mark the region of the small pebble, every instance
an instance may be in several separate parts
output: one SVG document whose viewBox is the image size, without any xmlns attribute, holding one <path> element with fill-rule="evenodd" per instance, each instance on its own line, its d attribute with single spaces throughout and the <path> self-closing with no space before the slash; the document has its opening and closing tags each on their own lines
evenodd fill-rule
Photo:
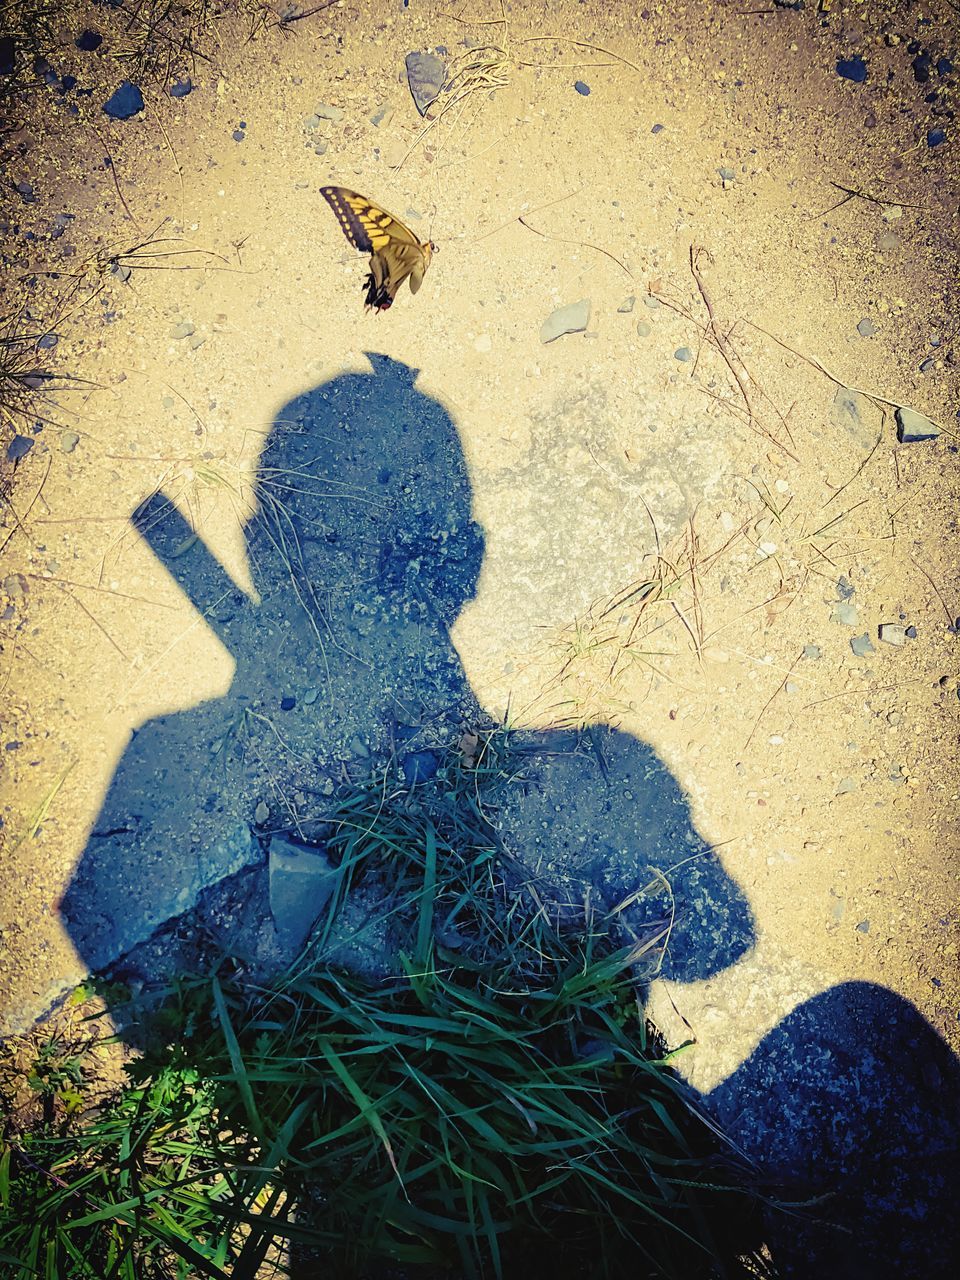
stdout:
<svg viewBox="0 0 960 1280">
<path fill-rule="evenodd" d="M 856 606 L 845 602 L 841 602 L 836 605 L 831 615 L 831 621 L 837 622 L 843 625 L 852 626 L 858 625 L 858 611 Z"/>
<path fill-rule="evenodd" d="M 191 323 L 186 321 L 182 321 L 175 326 L 171 331 L 171 337 L 176 340 L 182 340 L 194 334 L 195 330 L 195 326 Z"/>
<path fill-rule="evenodd" d="M 76 432 L 69 430 L 65 430 L 61 432 L 60 443 L 60 450 L 65 454 L 69 454 L 73 453 L 79 443 L 80 437 Z"/>
<path fill-rule="evenodd" d="M 836 70 L 838 75 L 857 84 L 863 83 L 867 78 L 868 70 L 867 65 L 862 56 L 856 55 L 850 59 L 839 59 L 836 64 Z"/>
<path fill-rule="evenodd" d="M 899 220 L 903 214 L 903 210 L 902 206 L 896 205 L 888 205 L 883 207 L 881 216 L 887 223 Z"/>
<path fill-rule="evenodd" d="M 245 138 L 245 132 L 241 129 L 238 128 L 233 131 L 232 135 L 234 142 L 242 142 Z"/>
<path fill-rule="evenodd" d="M 618 313 L 631 313 L 634 309 L 636 301 L 636 297 L 632 295 L 624 300 L 618 307 Z"/>
<path fill-rule="evenodd" d="M 585 82 L 577 80 L 574 86 L 577 93 L 583 96 L 588 96 L 591 91 L 589 86 Z"/>
<path fill-rule="evenodd" d="M 735 171 L 727 167 L 722 167 L 717 171 L 723 182 L 733 182 L 736 177 Z"/>
<path fill-rule="evenodd" d="M 281 711 L 288 712 L 296 707 L 296 696 L 288 695 L 281 698 L 280 707 Z"/>
<path fill-rule="evenodd" d="M 204 335 L 195 335 L 190 338 L 188 345 L 190 350 L 197 350 L 205 343 L 206 339 Z"/>
<path fill-rule="evenodd" d="M 929 148 L 934 148 L 945 142 L 947 136 L 945 130 L 941 128 L 935 128 L 927 131 L 926 140 Z"/>
<path fill-rule="evenodd" d="M 818 660 L 822 655 L 822 651 L 818 645 L 809 643 L 804 645 L 803 650 L 803 655 L 805 659 L 812 660 Z"/>
<path fill-rule="evenodd" d="M 643 300 L 645 305 L 652 310 L 660 309 L 661 305 L 659 298 L 651 294 L 649 294 L 644 296 Z"/>
<path fill-rule="evenodd" d="M 684 346 L 677 349 L 674 353 L 674 358 L 681 362 L 688 362 L 693 360 L 694 358 L 692 351 L 688 347 Z"/>
<path fill-rule="evenodd" d="M 327 104 L 320 104 L 315 107 L 314 115 L 320 119 L 325 119 L 336 123 L 341 121 L 344 117 L 344 112 L 341 108 Z"/>
<path fill-rule="evenodd" d="M 864 657 L 876 651 L 869 637 L 868 633 L 864 633 L 860 636 L 850 639 L 850 646 L 855 656 L 860 657 Z"/>
<path fill-rule="evenodd" d="M 868 317 L 864 317 L 857 325 L 857 330 L 861 337 L 868 338 L 874 336 L 877 332 L 876 327 Z"/>
<path fill-rule="evenodd" d="M 387 104 L 381 104 L 369 117 L 370 123 L 375 127 L 379 127 L 389 124 L 393 116 L 393 109 Z"/>
<path fill-rule="evenodd" d="M 855 593 L 855 588 L 846 577 L 845 575 L 841 575 L 837 583 L 838 598 L 842 601 L 846 601 L 851 599 Z"/>
<path fill-rule="evenodd" d="M 6 454 L 7 460 L 15 462 L 26 456 L 34 446 L 35 442 L 33 438 L 18 434 L 15 434 L 7 447 Z"/>
<path fill-rule="evenodd" d="M 190 77 L 176 80 L 171 86 L 169 92 L 171 97 L 178 98 L 184 98 L 192 91 L 194 87 Z"/>
<path fill-rule="evenodd" d="M 909 408 L 900 407 L 896 410 L 897 434 L 898 439 L 901 443 L 918 442 L 936 439 L 940 434 L 939 429 L 932 421 L 923 415 Z"/>
<path fill-rule="evenodd" d="M 863 934 L 868 934 L 870 931 L 870 922 L 868 918 L 859 922 L 855 927 L 857 931 Z"/>
<path fill-rule="evenodd" d="M 144 100 L 140 89 L 130 81 L 124 80 L 103 106 L 104 113 L 114 119 L 123 120 L 130 118 L 144 110 Z"/>
<path fill-rule="evenodd" d="M 652 331 L 652 326 L 646 321 L 641 320 L 637 323 L 636 330 L 639 337 L 648 337 Z"/>
<path fill-rule="evenodd" d="M 412 786 L 419 782 L 428 780 L 436 775 L 439 765 L 439 760 L 434 752 L 426 750 L 408 753 L 404 758 L 402 764 L 402 770 L 404 778 L 407 784 Z"/>
<path fill-rule="evenodd" d="M 954 69 L 952 62 L 948 57 L 941 57 L 936 64 L 936 69 L 938 76 L 944 76 L 952 73 Z"/>
<path fill-rule="evenodd" d="M 79 37 L 76 38 L 74 42 L 77 49 L 86 52 L 92 52 L 99 48 L 103 41 L 102 35 L 95 31 L 91 30 L 84 30 Z"/>
<path fill-rule="evenodd" d="M 848 777 L 841 780 L 837 787 L 836 792 L 837 795 L 847 794 L 857 790 L 857 783 L 855 779 Z"/>
<path fill-rule="evenodd" d="M 269 817 L 269 808 L 265 801 L 261 799 L 256 805 L 254 813 L 254 818 L 257 825 L 262 826 L 266 823 Z"/>
<path fill-rule="evenodd" d="M 304 705 L 308 706 L 315 704 L 319 696 L 319 689 L 315 688 L 310 688 L 304 691 L 303 698 Z"/>
<path fill-rule="evenodd" d="M 917 639 L 917 629 L 915 625 L 911 625 L 906 627 L 905 634 L 908 639 Z"/>
<path fill-rule="evenodd" d="M 591 310 L 591 299 L 583 299 L 554 310 L 542 324 L 539 335 L 541 343 L 547 344 L 566 334 L 585 331 L 589 322 Z"/>
<path fill-rule="evenodd" d="M 906 630 L 902 625 L 889 623 L 880 625 L 878 632 L 879 639 L 884 643 L 897 646 L 901 646 L 905 644 L 906 640 Z"/>
<path fill-rule="evenodd" d="M 664 130 L 665 126 L 659 123 L 655 123 L 651 129 L 651 133 L 655 135 Z"/>
</svg>

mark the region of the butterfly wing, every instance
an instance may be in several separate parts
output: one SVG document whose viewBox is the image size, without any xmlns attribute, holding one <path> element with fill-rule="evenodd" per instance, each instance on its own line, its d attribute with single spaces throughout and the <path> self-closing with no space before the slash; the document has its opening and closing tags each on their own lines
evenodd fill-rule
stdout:
<svg viewBox="0 0 960 1280">
<path fill-rule="evenodd" d="M 370 253 L 381 251 L 392 241 L 407 245 L 420 247 L 420 242 L 413 232 L 398 219 L 356 192 L 338 186 L 326 186 L 319 189 L 333 210 L 348 241 L 361 252 Z"/>
</svg>

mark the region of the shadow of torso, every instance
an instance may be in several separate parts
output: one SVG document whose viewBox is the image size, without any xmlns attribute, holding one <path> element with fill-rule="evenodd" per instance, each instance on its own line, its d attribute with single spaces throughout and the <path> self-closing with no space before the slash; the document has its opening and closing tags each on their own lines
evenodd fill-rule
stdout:
<svg viewBox="0 0 960 1280">
<path fill-rule="evenodd" d="M 255 485 L 258 510 L 245 529 L 258 602 L 240 593 L 200 540 L 181 555 L 191 531 L 173 506 L 158 499 L 139 511 L 138 524 L 156 554 L 237 664 L 228 693 L 192 709 L 149 721 L 131 738 L 61 907 L 75 946 L 91 969 L 103 968 L 196 901 L 203 888 L 262 858 L 259 836 L 265 826 L 291 829 L 323 812 L 323 777 L 383 744 L 392 724 L 451 731 L 482 716 L 449 638 L 449 628 L 476 588 L 483 555 L 483 536 L 471 518 L 471 490 L 456 429 L 445 409 L 415 389 L 413 370 L 373 355 L 373 374 L 348 374 L 296 398 L 278 415 L 260 459 Z M 708 1100 L 747 1151 L 785 1182 L 844 1195 L 818 1209 L 832 1223 L 854 1220 L 855 1237 L 791 1227 L 777 1234 L 785 1272 L 799 1276 L 885 1276 L 894 1253 L 872 1245 L 897 1233 L 927 1261 L 925 1275 L 945 1275 L 957 1228 L 938 1217 L 945 1188 L 957 1171 L 956 1063 L 914 1011 L 880 988 L 855 987 L 830 991 L 791 1014 Z M 582 908 L 586 896 L 637 938 L 665 936 L 670 945 L 650 950 L 655 972 L 685 983 L 708 978 L 737 963 L 754 942 L 754 924 L 744 894 L 694 827 L 683 790 L 648 745 L 615 730 L 599 729 L 583 737 L 548 731 L 522 736 L 523 781 L 500 813 L 504 841 L 566 901 Z M 265 802 L 270 817 L 253 825 L 257 800 Z M 812 1070 L 826 1052 L 835 1070 Z"/>
</svg>

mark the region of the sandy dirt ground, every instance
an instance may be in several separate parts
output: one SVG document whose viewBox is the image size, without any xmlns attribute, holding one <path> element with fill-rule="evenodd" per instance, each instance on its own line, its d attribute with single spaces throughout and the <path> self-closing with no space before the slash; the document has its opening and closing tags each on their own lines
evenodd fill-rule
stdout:
<svg viewBox="0 0 960 1280">
<path fill-rule="evenodd" d="M 139 78 L 145 109 L 120 122 L 101 109 L 127 73 L 116 13 L 91 7 L 59 20 L 46 83 L 27 52 L 3 145 L 5 311 L 40 342 L 44 366 L 70 382 L 43 414 L 5 425 L 0 632 L 3 702 L 0 984 L 7 1030 L 27 1025 L 95 964 L 107 964 L 221 878 L 262 860 L 262 834 L 316 814 L 345 767 L 356 778 L 420 699 L 441 742 L 474 715 L 539 732 L 609 725 L 615 804 L 581 817 L 577 839 L 597 842 L 603 817 L 621 833 L 635 793 L 613 766 L 665 773 L 749 914 L 749 941 L 731 958 L 654 983 L 650 1008 L 671 1034 L 697 1036 L 681 1065 L 698 1090 L 715 1091 L 796 1008 L 847 983 L 873 984 L 906 1002 L 954 1051 L 960 1047 L 956 744 L 958 720 L 958 242 L 956 6 L 854 3 L 540 4 L 446 8 L 440 4 L 338 4 L 281 28 L 238 17 L 213 24 L 210 60 L 174 68 L 193 90 L 172 98 L 169 80 Z M 384 561 L 320 554 L 364 527 L 384 476 L 418 465 L 414 502 L 436 544 L 475 520 L 483 550 L 429 644 L 418 612 L 366 613 L 364 584 Z M 335 424 L 363 420 L 312 500 L 322 529 L 306 558 L 319 613 L 276 602 L 259 582 L 252 519 L 267 472 L 297 485 L 284 431 L 319 411 Z M 367 194 L 439 246 L 422 288 L 379 317 L 362 312 L 364 258 L 350 249 L 317 189 L 334 182 Z M 498 47 L 472 90 L 426 129 L 407 88 L 406 54 L 436 50 L 448 66 L 487 42 Z M 540 327 L 554 309 L 589 298 L 587 328 L 543 344 Z M 925 416 L 931 440 L 898 441 L 897 405 Z M 155 494 L 174 504 L 183 526 L 154 535 Z M 104 34 L 96 51 L 74 45 L 85 27 Z M 418 440 L 418 403 L 435 424 Z M 380 444 L 401 418 L 411 429 Z"/>
</svg>

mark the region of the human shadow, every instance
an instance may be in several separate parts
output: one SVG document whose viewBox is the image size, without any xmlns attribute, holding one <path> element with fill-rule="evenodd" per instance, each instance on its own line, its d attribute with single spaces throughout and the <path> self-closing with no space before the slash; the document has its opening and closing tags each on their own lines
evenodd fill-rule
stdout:
<svg viewBox="0 0 960 1280">
<path fill-rule="evenodd" d="M 143 537 L 232 657 L 236 669 L 228 692 L 189 710 L 152 719 L 132 735 L 60 909 L 74 943 L 91 970 L 103 969 L 196 902 L 203 888 L 262 860 L 270 830 L 296 830 L 318 815 L 341 770 L 368 771 L 371 755 L 386 743 L 447 740 L 483 718 L 450 638 L 450 626 L 475 593 L 483 557 L 483 533 L 471 517 L 471 486 L 455 424 L 441 404 L 415 389 L 416 372 L 384 356 L 370 355 L 372 373 L 347 373 L 292 400 L 278 415 L 264 445 L 254 481 L 258 508 L 244 529 L 258 600 L 242 593 L 172 505 L 160 499 L 145 504 L 135 517 Z M 639 935 L 657 920 L 669 922 L 668 944 L 658 971 L 681 983 L 705 979 L 738 962 L 754 943 L 754 925 L 746 897 L 692 823 L 687 798 L 650 746 L 611 727 L 581 735 L 546 731 L 517 739 L 526 764 L 500 815 L 502 834 L 516 855 L 573 903 L 590 893 Z M 709 1099 L 756 1158 L 796 1140 L 823 1150 L 817 1125 L 836 1126 L 836 1116 L 865 1106 L 860 1090 L 871 1088 L 871 1133 L 894 1121 L 893 1098 L 879 1086 L 903 1067 L 896 1042 L 870 1075 L 854 1070 L 812 1098 L 799 1119 L 783 1106 L 777 1115 L 761 1085 L 801 1043 L 829 1043 L 835 1006 L 828 993 L 783 1022 L 739 1072 Z M 904 1198 L 914 1197 L 916 1221 L 926 1223 L 941 1203 L 912 1165 L 905 1169 Z M 954 1066 L 931 1033 L 911 1024 L 916 1039 L 948 1083 Z M 803 1164 L 798 1151 L 792 1166 L 774 1170 L 779 1178 Z"/>
</svg>

